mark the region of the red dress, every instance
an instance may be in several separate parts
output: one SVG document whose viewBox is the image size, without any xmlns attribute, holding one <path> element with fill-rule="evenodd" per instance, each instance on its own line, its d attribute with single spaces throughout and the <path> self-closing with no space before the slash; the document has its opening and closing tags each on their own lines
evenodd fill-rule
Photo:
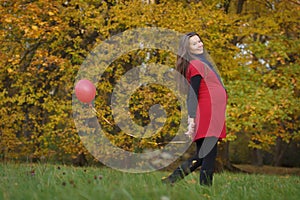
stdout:
<svg viewBox="0 0 300 200">
<path fill-rule="evenodd" d="M 201 82 L 198 94 L 198 103 L 195 120 L 196 126 L 195 130 L 194 141 L 201 138 L 214 136 L 221 139 L 226 137 L 226 131 L 225 116 L 227 100 L 227 94 L 225 89 L 219 80 L 215 72 L 207 66 L 200 60 L 191 60 L 186 73 L 186 77 L 189 83 L 191 78 L 192 77 L 198 75 L 202 76 Z"/>
</svg>

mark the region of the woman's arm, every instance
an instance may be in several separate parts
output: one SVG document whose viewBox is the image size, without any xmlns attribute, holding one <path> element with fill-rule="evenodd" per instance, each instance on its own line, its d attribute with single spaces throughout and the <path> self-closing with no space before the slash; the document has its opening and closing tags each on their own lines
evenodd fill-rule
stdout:
<svg viewBox="0 0 300 200">
<path fill-rule="evenodd" d="M 191 77 L 190 86 L 189 88 L 187 101 L 188 113 L 189 117 L 194 118 L 196 117 L 196 113 L 198 104 L 198 94 L 200 87 L 200 85 L 202 77 L 201 75 L 198 75 Z"/>
</svg>

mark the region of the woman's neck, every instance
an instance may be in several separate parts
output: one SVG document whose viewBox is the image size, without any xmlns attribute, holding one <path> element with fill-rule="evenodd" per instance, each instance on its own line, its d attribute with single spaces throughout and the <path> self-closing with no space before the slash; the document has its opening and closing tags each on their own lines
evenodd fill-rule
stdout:
<svg viewBox="0 0 300 200">
<path fill-rule="evenodd" d="M 202 59 L 206 59 L 204 55 L 205 54 L 192 54 L 194 57 Z"/>
</svg>

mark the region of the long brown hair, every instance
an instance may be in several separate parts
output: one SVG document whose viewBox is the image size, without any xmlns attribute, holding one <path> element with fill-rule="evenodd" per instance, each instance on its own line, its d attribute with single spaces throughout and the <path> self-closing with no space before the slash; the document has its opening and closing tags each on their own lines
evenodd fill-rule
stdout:
<svg viewBox="0 0 300 200">
<path fill-rule="evenodd" d="M 200 38 L 200 37 L 197 33 L 193 32 L 191 32 L 186 34 L 181 38 L 177 55 L 176 70 L 182 75 L 177 78 L 178 79 L 178 83 L 177 81 L 179 87 L 182 92 L 186 92 L 187 87 L 186 81 L 186 71 L 188 67 L 189 63 L 194 57 L 190 51 L 189 46 L 189 38 L 190 38 L 196 35 Z"/>
<path fill-rule="evenodd" d="M 181 38 L 177 55 L 177 59 L 176 66 L 177 71 L 181 73 L 185 78 L 186 76 L 186 70 L 189 64 L 190 60 L 192 60 L 193 56 L 190 51 L 189 48 L 189 38 L 190 38 L 196 35 L 200 38 L 200 37 L 197 33 L 193 32 L 191 32 L 186 34 Z"/>
</svg>

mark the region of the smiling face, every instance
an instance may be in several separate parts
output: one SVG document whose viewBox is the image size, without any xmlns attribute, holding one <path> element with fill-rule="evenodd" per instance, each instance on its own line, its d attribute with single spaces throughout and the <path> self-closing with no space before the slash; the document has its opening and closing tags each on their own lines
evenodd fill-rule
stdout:
<svg viewBox="0 0 300 200">
<path fill-rule="evenodd" d="M 189 49 L 191 53 L 196 54 L 202 54 L 203 52 L 203 44 L 201 40 L 198 35 L 195 35 L 189 38 Z"/>
</svg>

